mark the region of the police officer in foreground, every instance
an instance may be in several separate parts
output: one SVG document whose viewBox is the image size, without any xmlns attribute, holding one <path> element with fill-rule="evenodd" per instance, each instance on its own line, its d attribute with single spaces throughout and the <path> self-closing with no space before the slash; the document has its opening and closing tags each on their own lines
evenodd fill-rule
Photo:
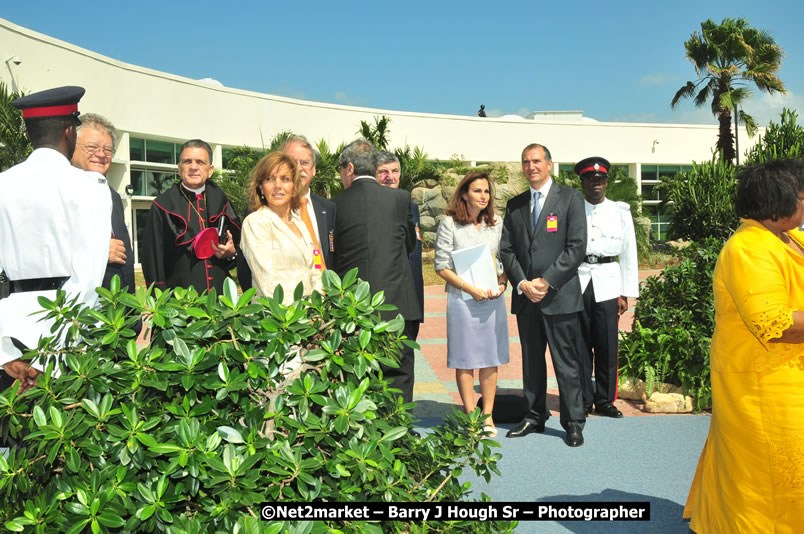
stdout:
<svg viewBox="0 0 804 534">
<path fill-rule="evenodd" d="M 69 164 L 76 145 L 76 128 L 80 123 L 77 104 L 85 92 L 81 87 L 67 86 L 35 93 L 13 101 L 12 105 L 22 111 L 28 135 L 34 150 L 25 161 L 0 174 L 0 301 L 0 391 L 19 379 L 21 391 L 33 386 L 42 369 L 40 364 L 19 359 L 27 349 L 36 348 L 41 335 L 50 335 L 50 323 L 31 313 L 41 310 L 37 297 L 55 298 L 57 289 L 64 289 L 70 297 L 78 295 L 79 301 L 91 306 L 97 303 L 95 288 L 101 285 L 109 253 L 112 204 L 105 178 L 97 172 L 85 172 Z"/>
<path fill-rule="evenodd" d="M 611 164 L 602 157 L 589 157 L 576 164 L 573 170 L 580 176 L 583 193 L 588 235 L 585 259 L 578 269 L 584 308 L 580 314 L 581 332 L 579 352 L 582 360 L 582 388 L 585 412 L 588 416 L 593 411 L 599 415 L 621 419 L 624 415 L 612 404 L 617 397 L 618 345 L 618 319 L 628 308 L 628 297 L 638 298 L 638 262 L 634 227 L 629 204 L 610 200 L 605 196 Z"/>
</svg>

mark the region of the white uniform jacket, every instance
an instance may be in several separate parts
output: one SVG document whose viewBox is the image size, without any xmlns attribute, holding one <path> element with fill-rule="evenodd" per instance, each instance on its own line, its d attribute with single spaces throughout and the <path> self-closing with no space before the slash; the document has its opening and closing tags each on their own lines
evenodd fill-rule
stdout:
<svg viewBox="0 0 804 534">
<path fill-rule="evenodd" d="M 596 264 L 582 263 L 578 270 L 582 292 L 592 279 L 596 303 L 622 296 L 635 298 L 639 296 L 638 260 L 633 221 L 628 203 L 605 199 L 600 204 L 594 205 L 584 201 L 587 224 L 587 242 L 586 255 L 601 257 L 619 256 L 619 262 Z"/>
<path fill-rule="evenodd" d="M 73 167 L 64 155 L 50 148 L 38 148 L 23 162 L 0 174 L 0 268 L 11 281 L 41 278 L 70 277 L 62 287 L 70 296 L 80 295 L 80 301 L 94 306 L 98 299 L 95 288 L 101 285 L 107 264 L 111 231 L 112 198 L 104 177 L 96 172 L 88 172 Z M 14 337 L 30 348 L 36 347 L 40 336 L 49 335 L 51 323 L 40 321 L 41 315 L 29 316 L 42 309 L 37 300 L 40 295 L 54 300 L 57 290 L 14 293 L 0 301 L 0 366 L 22 355 L 9 340 Z"/>
</svg>

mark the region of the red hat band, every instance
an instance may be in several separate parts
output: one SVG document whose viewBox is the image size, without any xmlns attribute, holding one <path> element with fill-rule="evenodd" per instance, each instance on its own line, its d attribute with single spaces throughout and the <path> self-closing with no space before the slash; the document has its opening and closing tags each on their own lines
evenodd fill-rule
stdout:
<svg viewBox="0 0 804 534">
<path fill-rule="evenodd" d="M 32 118 L 71 115 L 74 113 L 78 112 L 78 104 L 73 104 L 71 105 L 66 105 L 42 107 L 23 109 L 23 119 Z"/>
<path fill-rule="evenodd" d="M 577 174 L 580 176 L 590 171 L 608 173 L 608 169 L 598 164 L 595 165 L 597 166 L 590 166 L 583 169 Z"/>
</svg>

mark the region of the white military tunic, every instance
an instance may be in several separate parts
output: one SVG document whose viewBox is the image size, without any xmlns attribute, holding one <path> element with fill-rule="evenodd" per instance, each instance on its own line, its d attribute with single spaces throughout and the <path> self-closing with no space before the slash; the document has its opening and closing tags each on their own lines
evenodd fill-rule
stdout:
<svg viewBox="0 0 804 534">
<path fill-rule="evenodd" d="M 101 285 L 107 263 L 111 233 L 111 197 L 104 177 L 100 173 L 83 171 L 72 166 L 65 156 L 51 148 L 38 148 L 23 162 L 0 174 L 0 268 L 11 281 L 40 278 L 69 277 L 62 288 L 70 295 L 80 295 L 80 301 L 90 305 L 98 303 L 95 288 Z M 28 347 L 35 347 L 41 335 L 49 335 L 51 323 L 40 321 L 41 315 L 29 316 L 33 312 L 42 310 L 36 299 L 41 295 L 54 300 L 56 290 L 11 293 L 8 298 L 0 299 L 0 365 L 20 357 L 21 353 L 10 342 L 12 336 Z"/>
<path fill-rule="evenodd" d="M 586 254 L 600 257 L 619 256 L 619 262 L 596 264 L 582 263 L 578 270 L 582 293 L 592 279 L 596 303 L 622 296 L 636 298 L 639 294 L 637 247 L 630 207 L 627 203 L 613 201 L 606 198 L 599 204 L 591 204 L 585 200 L 584 204 L 587 222 L 587 245 Z"/>
</svg>

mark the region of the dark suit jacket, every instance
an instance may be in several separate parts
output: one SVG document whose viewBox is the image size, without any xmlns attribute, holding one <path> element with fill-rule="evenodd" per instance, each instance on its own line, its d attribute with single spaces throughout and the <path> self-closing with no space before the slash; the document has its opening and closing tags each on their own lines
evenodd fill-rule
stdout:
<svg viewBox="0 0 804 534">
<path fill-rule="evenodd" d="M 335 203 L 328 199 L 311 193 L 311 200 L 316 219 L 321 242 L 319 243 L 321 247 L 324 260 L 327 268 L 333 268 L 335 264 L 334 249 L 334 233 L 336 213 L 336 208 Z"/>
<path fill-rule="evenodd" d="M 548 315 L 573 313 L 582 310 L 582 300 L 577 270 L 584 258 L 586 248 L 587 228 L 582 194 L 578 191 L 561 186 L 554 181 L 541 211 L 535 233 L 532 227 L 530 206 L 531 194 L 530 189 L 511 199 L 508 203 L 504 220 L 500 249 L 503 265 L 514 288 L 512 299 L 512 313 L 520 313 L 529 301 L 524 295 L 519 295 L 516 288 L 520 281 L 543 277 L 552 287 L 539 305 L 542 312 Z M 557 231 L 548 232 L 546 221 L 548 216 L 557 216 Z"/>
<path fill-rule="evenodd" d="M 334 252 L 334 238 L 335 216 L 336 210 L 335 203 L 323 197 L 311 193 L 311 199 L 321 240 L 320 244 L 325 263 L 328 268 L 334 268 L 335 263 Z M 238 280 L 242 290 L 245 291 L 252 287 L 252 273 L 243 254 L 238 254 L 237 261 L 237 266 Z M 251 213 L 247 211 L 244 219 Z"/>
<path fill-rule="evenodd" d="M 407 320 L 420 320 L 422 316 L 408 259 L 416 241 L 415 228 L 410 209 L 410 195 L 407 191 L 385 187 L 370 178 L 357 178 L 351 186 L 334 199 L 337 208 L 335 223 L 335 259 L 336 271 L 342 278 L 351 268 L 358 267 L 358 277 L 369 282 L 372 294 L 382 290 L 385 295 L 385 301 L 397 307 L 399 311 L 383 312 L 383 319 L 391 319 L 399 312 Z"/>
<path fill-rule="evenodd" d="M 420 236 L 420 214 L 419 209 L 416 203 L 411 200 L 410 207 L 410 211 L 416 230 L 416 240 L 414 248 L 409 255 L 409 262 L 417 297 L 419 301 L 421 316 L 420 322 L 423 322 L 424 308 L 424 300 L 422 264 L 422 248 Z"/>
<path fill-rule="evenodd" d="M 134 271 L 134 255 L 127 226 L 125 225 L 124 211 L 120 195 L 109 186 L 112 199 L 112 210 L 111 221 L 113 237 L 123 241 L 126 255 L 126 260 L 124 264 L 108 263 L 106 269 L 102 283 L 102 287 L 109 289 L 112 278 L 115 274 L 119 276 L 120 280 L 120 288 L 128 286 L 128 291 L 133 294 L 136 290 Z"/>
</svg>

